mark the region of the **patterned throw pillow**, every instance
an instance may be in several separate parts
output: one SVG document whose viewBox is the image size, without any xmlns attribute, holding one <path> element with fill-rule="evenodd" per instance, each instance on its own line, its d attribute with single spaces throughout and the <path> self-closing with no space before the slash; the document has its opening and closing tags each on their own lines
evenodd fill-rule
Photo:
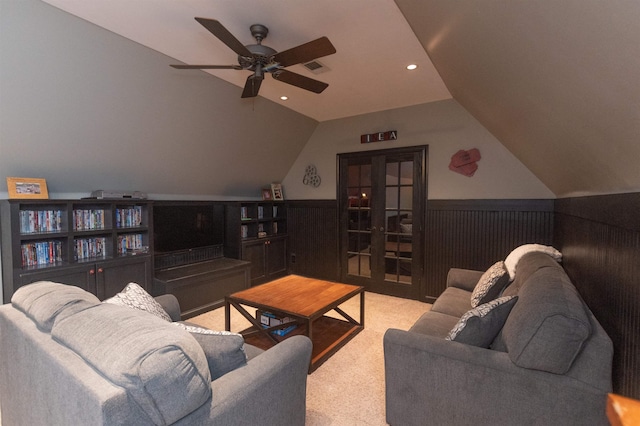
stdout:
<svg viewBox="0 0 640 426">
<path fill-rule="evenodd" d="M 212 330 L 202 327 L 195 325 L 190 324 L 183 322 L 176 322 L 173 324 L 188 331 L 191 333 L 206 334 L 212 335 L 227 336 L 236 336 L 243 337 L 241 334 L 229 331 L 224 331 Z"/>
<path fill-rule="evenodd" d="M 175 322 L 173 324 L 191 333 L 191 334 L 201 346 L 206 356 L 211 376 L 212 381 L 233 370 L 247 364 L 247 357 L 244 348 L 244 339 L 241 334 L 225 331 L 216 331 L 183 322 Z"/>
<path fill-rule="evenodd" d="M 510 312 L 517 300 L 517 296 L 506 296 L 481 305 L 465 313 L 454 327 L 445 339 L 480 347 L 488 348 L 503 327 Z"/>
<path fill-rule="evenodd" d="M 475 308 L 480 305 L 495 299 L 509 282 L 509 276 L 503 261 L 499 261 L 493 265 L 481 276 L 472 293 L 471 298 L 471 306 Z"/>
<path fill-rule="evenodd" d="M 148 312 L 156 316 L 169 322 L 171 322 L 171 318 L 158 302 L 138 284 L 131 282 L 122 291 L 111 298 L 105 300 L 103 303 L 109 303 L 132 308 Z"/>
</svg>

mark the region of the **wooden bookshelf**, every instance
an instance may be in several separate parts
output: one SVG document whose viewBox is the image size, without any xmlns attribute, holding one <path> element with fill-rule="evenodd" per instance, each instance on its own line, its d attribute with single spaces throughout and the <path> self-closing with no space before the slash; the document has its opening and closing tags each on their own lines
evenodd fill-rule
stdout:
<svg viewBox="0 0 640 426">
<path fill-rule="evenodd" d="M 150 288 L 152 281 L 152 203 L 145 200 L 2 200 L 0 207 L 2 242 L 3 302 L 9 302 L 15 290 L 23 285 L 40 280 L 49 280 L 78 286 L 97 295 L 101 300 L 114 295 L 130 282 L 136 282 L 145 288 Z"/>
<path fill-rule="evenodd" d="M 225 256 L 251 262 L 251 285 L 256 285 L 285 275 L 287 271 L 287 217 L 286 204 L 282 201 L 239 201 L 226 203 L 225 248 Z"/>
</svg>

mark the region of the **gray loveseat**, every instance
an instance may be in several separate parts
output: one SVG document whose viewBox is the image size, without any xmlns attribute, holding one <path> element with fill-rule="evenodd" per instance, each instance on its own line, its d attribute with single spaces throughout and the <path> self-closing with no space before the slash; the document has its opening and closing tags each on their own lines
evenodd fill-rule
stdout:
<svg viewBox="0 0 640 426">
<path fill-rule="evenodd" d="M 76 287 L 50 283 L 39 283 L 23 287 L 14 295 L 12 304 L 0 306 L 0 404 L 3 426 L 22 425 L 206 425 L 210 424 L 227 425 L 303 425 L 305 421 L 307 375 L 311 353 L 311 341 L 304 336 L 295 336 L 266 351 L 247 346 L 243 365 L 212 380 L 208 360 L 199 341 L 183 328 L 143 311 L 101 302 L 94 296 Z M 169 295 L 158 299 L 174 320 L 180 317 L 178 302 Z"/>
<path fill-rule="evenodd" d="M 408 331 L 389 329 L 384 336 L 387 422 L 392 425 L 608 425 L 605 412 L 606 394 L 611 391 L 612 342 L 580 297 L 561 266 L 547 254 L 533 252 L 523 256 L 517 264 L 514 280 L 503 291 L 502 296 L 518 296 L 499 333 L 487 348 L 445 339 L 461 317 L 471 309 L 470 296 L 483 272 L 458 269 L 450 270 L 446 289 L 433 305 Z"/>
</svg>

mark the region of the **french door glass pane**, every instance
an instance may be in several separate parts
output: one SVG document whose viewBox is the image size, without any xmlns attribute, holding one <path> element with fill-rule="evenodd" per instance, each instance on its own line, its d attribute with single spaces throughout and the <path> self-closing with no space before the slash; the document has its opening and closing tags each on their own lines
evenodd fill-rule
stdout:
<svg viewBox="0 0 640 426">
<path fill-rule="evenodd" d="M 370 248 L 371 244 L 371 198 L 372 194 L 371 181 L 371 164 L 354 164 L 348 166 L 348 180 L 347 184 L 348 204 L 348 274 L 367 277 L 371 277 L 371 252 Z"/>
<path fill-rule="evenodd" d="M 413 161 L 396 161 L 387 161 L 386 167 L 385 210 L 386 223 L 385 238 L 385 279 L 392 282 L 411 284 L 411 261 L 413 249 L 412 213 L 413 205 Z"/>
<path fill-rule="evenodd" d="M 399 201 L 400 199 L 400 209 L 411 211 L 412 210 L 413 190 L 412 186 L 404 186 L 399 188 L 400 194 Z"/>
</svg>

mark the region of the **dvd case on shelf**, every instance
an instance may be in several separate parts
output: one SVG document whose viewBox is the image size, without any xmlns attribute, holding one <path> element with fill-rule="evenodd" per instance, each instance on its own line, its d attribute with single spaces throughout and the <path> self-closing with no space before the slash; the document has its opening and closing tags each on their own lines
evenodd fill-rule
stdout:
<svg viewBox="0 0 640 426">
<path fill-rule="evenodd" d="M 74 221 L 74 228 L 76 231 L 93 230 L 105 229 L 105 209 L 77 209 L 73 211 Z"/>
<path fill-rule="evenodd" d="M 107 256 L 106 249 L 107 242 L 105 237 L 99 237 L 95 238 L 87 238 L 77 239 L 74 241 L 75 251 L 74 256 L 76 260 L 83 260 L 97 258 L 103 258 Z"/>
<path fill-rule="evenodd" d="M 117 249 L 119 255 L 126 255 L 126 254 L 142 250 L 144 249 L 143 244 L 143 238 L 142 234 L 127 234 L 118 236 L 118 240 Z"/>
<path fill-rule="evenodd" d="M 142 225 L 142 206 L 131 206 L 133 207 L 117 208 L 115 209 L 116 219 L 116 228 L 125 228 L 138 227 Z"/>
<path fill-rule="evenodd" d="M 57 240 L 53 240 L 49 241 L 45 241 L 29 243 L 25 243 L 21 245 L 22 266 L 25 267 L 49 265 L 52 265 L 62 261 L 62 243 Z"/>
<path fill-rule="evenodd" d="M 61 232 L 63 228 L 62 226 L 63 222 L 63 212 L 60 210 L 20 210 L 20 231 L 22 234 L 41 233 Z"/>
</svg>

